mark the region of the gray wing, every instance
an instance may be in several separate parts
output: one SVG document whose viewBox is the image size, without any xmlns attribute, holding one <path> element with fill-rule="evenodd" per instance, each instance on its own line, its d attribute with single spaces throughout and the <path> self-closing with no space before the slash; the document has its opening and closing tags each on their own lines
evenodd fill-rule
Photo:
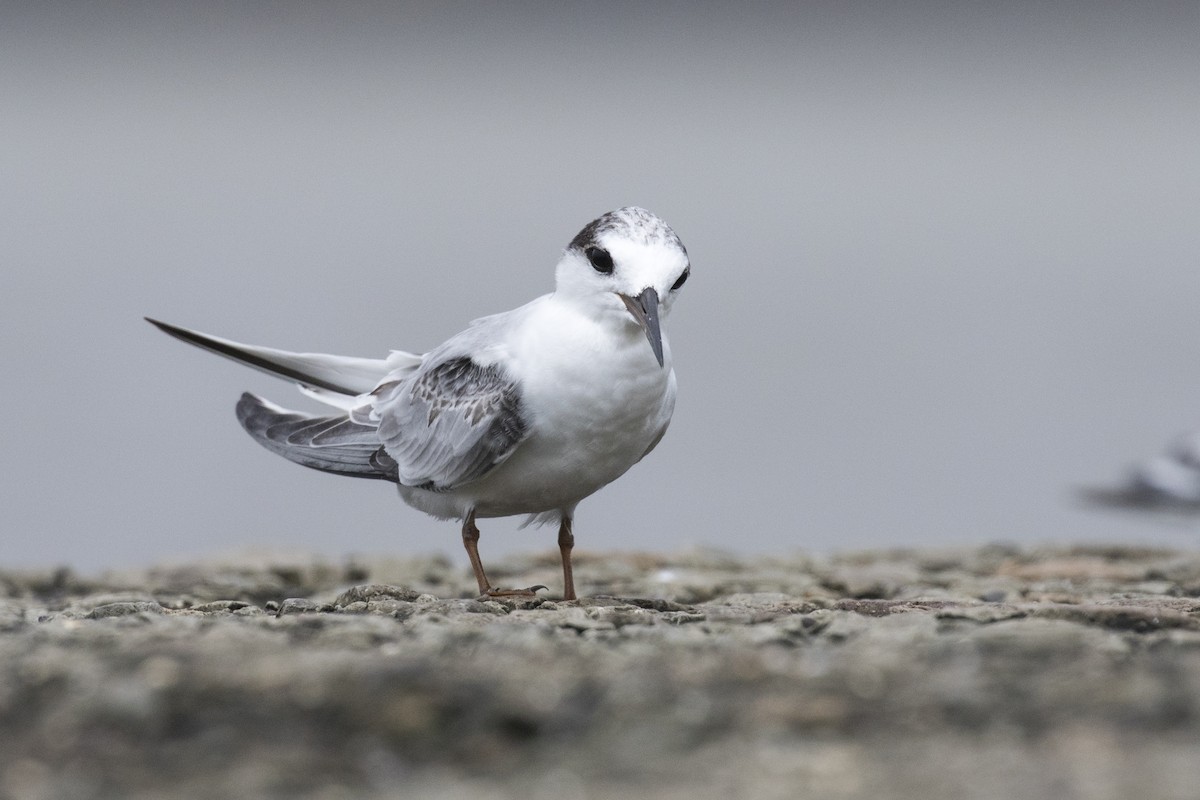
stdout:
<svg viewBox="0 0 1200 800">
<path fill-rule="evenodd" d="M 281 408 L 249 393 L 244 393 L 236 408 L 238 420 L 249 434 L 265 448 L 294 462 L 321 471 L 348 476 L 397 481 L 395 465 L 381 446 L 374 423 L 343 415 L 320 417 Z"/>
<path fill-rule="evenodd" d="M 523 413 L 519 386 L 499 364 L 480 365 L 467 355 L 457 355 L 426 363 L 411 377 L 383 384 L 375 390 L 371 417 L 378 421 L 378 437 L 395 463 L 400 484 L 442 491 L 476 480 L 509 457 L 528 434 L 528 421 Z"/>
</svg>

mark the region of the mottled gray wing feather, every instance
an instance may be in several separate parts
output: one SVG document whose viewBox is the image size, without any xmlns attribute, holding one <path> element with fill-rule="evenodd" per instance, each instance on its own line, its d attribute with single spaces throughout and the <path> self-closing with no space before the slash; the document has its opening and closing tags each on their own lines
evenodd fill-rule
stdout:
<svg viewBox="0 0 1200 800">
<path fill-rule="evenodd" d="M 317 417 L 277 407 L 247 392 L 238 403 L 236 411 L 239 420 L 247 432 L 265 448 L 292 461 L 317 470 L 355 477 L 397 481 L 395 463 L 384 453 L 374 424 L 361 424 L 346 416 Z"/>
<path fill-rule="evenodd" d="M 391 480 L 405 485 L 445 491 L 477 479 L 511 456 L 530 429 L 523 412 L 519 386 L 498 361 L 505 336 L 543 297 L 512 311 L 480 319 L 424 357 L 394 351 L 386 361 L 387 371 L 360 405 L 333 403 L 346 409 L 345 414 L 321 417 L 289 411 L 247 394 L 238 405 L 238 417 L 244 428 L 264 447 L 295 462 L 316 469 L 351 476 Z M 205 339 L 202 345 L 214 349 L 214 337 L 185 332 Z M 236 357 L 250 363 L 241 351 Z"/>
<path fill-rule="evenodd" d="M 499 364 L 479 365 L 467 354 L 428 361 L 409 379 L 382 384 L 374 393 L 373 417 L 378 420 L 378 436 L 388 456 L 395 462 L 399 483 L 438 491 L 451 489 L 479 478 L 509 457 L 528 433 L 528 423 L 522 412 L 519 387 Z"/>
</svg>

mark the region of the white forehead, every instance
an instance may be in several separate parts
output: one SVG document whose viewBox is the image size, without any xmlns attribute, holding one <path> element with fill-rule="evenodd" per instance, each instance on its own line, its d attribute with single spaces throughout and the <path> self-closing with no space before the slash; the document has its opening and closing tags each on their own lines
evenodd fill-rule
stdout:
<svg viewBox="0 0 1200 800">
<path fill-rule="evenodd" d="M 653 281 L 670 277 L 672 283 L 688 265 L 688 257 L 677 241 L 632 239 L 615 232 L 598 237 L 597 244 L 608 251 L 618 266 L 618 271 L 628 277 Z"/>
</svg>

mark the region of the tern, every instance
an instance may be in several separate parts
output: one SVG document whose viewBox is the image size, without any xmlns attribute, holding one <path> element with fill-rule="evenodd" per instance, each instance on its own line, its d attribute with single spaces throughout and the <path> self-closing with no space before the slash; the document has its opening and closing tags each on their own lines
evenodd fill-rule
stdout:
<svg viewBox="0 0 1200 800">
<path fill-rule="evenodd" d="M 679 237 L 663 220 L 645 209 L 629 206 L 604 214 L 586 225 L 569 243 L 557 264 L 555 290 L 513 310 L 475 320 L 465 330 L 423 355 L 395 350 L 378 359 L 295 352 L 245 344 L 145 318 L 171 336 L 297 384 L 303 393 L 338 410 L 323 416 L 285 409 L 247 392 L 235 406 L 239 423 L 261 446 L 293 462 L 328 473 L 394 482 L 405 503 L 437 518 L 462 520 L 462 537 L 481 596 L 529 596 L 545 586 L 503 590 L 490 584 L 479 556 L 477 519 L 528 514 L 527 524 L 557 524 L 566 601 L 576 599 L 571 560 L 574 539 L 572 522 L 577 504 L 630 469 L 661 442 L 672 416 L 677 392 L 670 346 L 662 324 L 690 274 L 690 259 Z"/>
<path fill-rule="evenodd" d="M 1200 431 L 1179 435 L 1162 453 L 1144 459 L 1133 466 L 1122 483 L 1112 487 L 1086 487 L 1079 491 L 1080 497 L 1089 505 L 1106 508 L 1154 512 L 1181 518 L 1195 517 L 1200 511 Z"/>
</svg>

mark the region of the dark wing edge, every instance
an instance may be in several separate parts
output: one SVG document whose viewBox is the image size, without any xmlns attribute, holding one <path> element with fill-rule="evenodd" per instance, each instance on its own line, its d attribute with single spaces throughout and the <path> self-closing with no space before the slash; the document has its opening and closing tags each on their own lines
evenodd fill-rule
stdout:
<svg viewBox="0 0 1200 800">
<path fill-rule="evenodd" d="M 375 410 L 379 423 L 379 439 L 396 465 L 400 484 L 443 492 L 479 479 L 510 457 L 529 432 L 529 423 L 523 410 L 519 386 L 498 364 L 480 365 L 465 355 L 426 366 L 410 380 L 383 386 L 376 393 Z"/>
<path fill-rule="evenodd" d="M 396 463 L 382 447 L 376 428 L 356 421 L 344 415 L 322 417 L 312 416 L 278 407 L 250 393 L 243 393 L 236 407 L 237 419 L 244 429 L 264 448 L 293 462 L 320 471 L 352 477 L 397 481 Z"/>
</svg>

